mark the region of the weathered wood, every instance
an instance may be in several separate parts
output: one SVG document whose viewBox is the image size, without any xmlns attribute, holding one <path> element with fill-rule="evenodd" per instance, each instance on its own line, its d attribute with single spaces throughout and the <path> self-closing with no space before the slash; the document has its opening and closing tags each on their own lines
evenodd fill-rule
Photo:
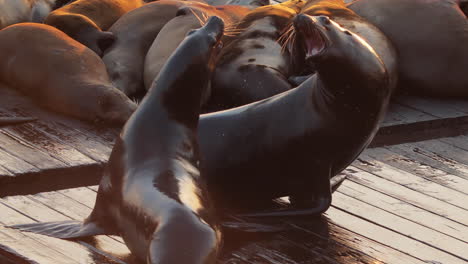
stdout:
<svg viewBox="0 0 468 264">
<path fill-rule="evenodd" d="M 61 212 L 53 209 L 30 198 L 22 196 L 11 196 L 3 199 L 1 202 L 6 205 L 20 212 L 37 221 L 60 221 L 74 219 Z M 129 252 L 126 246 L 106 236 L 97 236 L 86 240 L 79 240 L 78 243 L 85 247 L 87 251 L 92 251 L 93 254 L 98 254 L 112 263 L 120 263 L 121 259 L 125 259 L 129 257 Z M 69 245 L 65 245 L 63 240 L 59 239 L 51 238 L 45 236 L 37 235 L 39 239 L 48 239 L 47 244 L 56 244 L 56 246 L 60 247 L 71 246 Z M 71 209 L 76 205 L 71 202 L 67 204 Z M 24 232 L 30 237 L 34 235 Z M 64 204 L 62 208 L 68 206 Z M 76 247 L 78 244 L 74 243 Z"/>
<path fill-rule="evenodd" d="M 413 145 L 421 149 L 429 151 L 447 160 L 452 160 L 463 164 L 468 166 L 468 156 L 467 151 L 462 149 L 443 142 L 439 140 L 432 140 L 425 142 L 414 142 Z"/>
<path fill-rule="evenodd" d="M 458 262 L 463 259 L 468 249 L 468 244 L 461 241 L 400 217 L 394 214 L 390 213 L 371 205 L 365 203 L 356 199 L 340 193 L 336 193 L 334 196 L 334 200 L 333 205 L 340 209 L 350 213 L 370 222 L 377 224 L 402 235 L 413 239 L 433 248 L 431 251 L 438 255 L 442 263 L 453 263 L 449 260 L 457 261 L 454 257 L 458 258 Z"/>
<path fill-rule="evenodd" d="M 406 144 L 402 144 L 384 147 L 396 153 L 400 153 L 408 157 L 417 161 L 439 169 L 446 172 L 464 179 L 468 179 L 468 166 L 452 160 L 440 156 L 435 153 L 421 149 L 414 145 L 408 143 Z"/>
<path fill-rule="evenodd" d="M 410 204 L 374 190 L 363 185 L 358 184 L 352 181 L 345 181 L 340 187 L 337 192 L 344 194 L 381 209 L 424 226 L 462 241 L 468 241 L 468 236 L 467 227 L 455 222 L 430 212 Z"/>
<path fill-rule="evenodd" d="M 391 166 L 402 170 L 425 179 L 431 181 L 462 193 L 466 195 L 468 194 L 468 180 L 466 180 L 457 176 L 449 174 L 446 172 L 417 161 L 396 152 L 383 148 L 375 148 L 373 149 L 369 149 L 365 151 L 366 155 Z"/>
<path fill-rule="evenodd" d="M 452 118 L 463 117 L 467 118 L 466 115 L 467 113 L 458 109 L 453 106 L 453 99 L 451 100 L 438 99 L 418 97 L 414 96 L 402 96 L 400 97 L 396 97 L 395 101 L 410 108 L 412 108 L 436 117 L 441 118 Z M 464 105 L 468 106 L 468 102 Z"/>
<path fill-rule="evenodd" d="M 407 188 L 423 193 L 428 196 L 438 199 L 447 203 L 464 209 L 468 209 L 468 204 L 463 200 L 466 199 L 466 195 L 458 191 L 450 189 L 437 183 L 428 180 L 388 165 L 382 162 L 376 160 L 364 153 L 359 157 L 358 161 L 353 163 L 353 165 L 366 171 L 388 180 L 406 187 Z M 466 211 L 467 220 L 468 218 L 468 211 Z"/>
<path fill-rule="evenodd" d="M 347 175 L 349 180 L 350 180 L 368 187 L 402 201 L 413 205 L 459 223 L 468 227 L 468 222 L 467 211 L 458 207 L 449 204 L 438 199 L 434 198 L 422 193 L 408 188 L 402 185 L 393 182 L 362 170 L 353 166 L 351 166 L 342 173 Z"/>
<path fill-rule="evenodd" d="M 456 257 L 446 254 L 441 254 L 441 251 L 434 250 L 434 248 L 420 242 L 397 233 L 371 222 L 369 222 L 357 216 L 351 216 L 344 211 L 335 207 L 331 207 L 326 213 L 335 223 L 349 230 L 352 230 L 368 238 L 387 245 L 393 248 L 422 260 L 435 263 L 450 263 L 454 264 L 459 263 L 466 263 L 466 262 Z"/>
</svg>

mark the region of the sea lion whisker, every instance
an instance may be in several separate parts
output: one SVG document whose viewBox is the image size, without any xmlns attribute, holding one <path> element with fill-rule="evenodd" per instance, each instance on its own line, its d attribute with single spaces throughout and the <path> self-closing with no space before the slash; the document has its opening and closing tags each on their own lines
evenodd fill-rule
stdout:
<svg viewBox="0 0 468 264">
<path fill-rule="evenodd" d="M 203 21 L 202 20 L 196 13 L 193 9 L 194 8 L 189 8 L 192 13 L 197 19 L 199 22 L 202 27 L 203 25 Z"/>
</svg>

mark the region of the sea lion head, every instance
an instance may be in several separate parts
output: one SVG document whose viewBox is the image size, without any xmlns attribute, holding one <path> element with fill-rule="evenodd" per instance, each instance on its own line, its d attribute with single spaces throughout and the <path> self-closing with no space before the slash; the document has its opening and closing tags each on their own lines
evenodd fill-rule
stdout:
<svg viewBox="0 0 468 264">
<path fill-rule="evenodd" d="M 305 60 L 307 64 L 313 64 L 317 70 L 321 80 L 327 83 L 327 88 L 336 93 L 344 95 L 354 94 L 355 95 L 379 95 L 383 97 L 387 96 L 390 91 L 388 88 L 389 77 L 385 65 L 379 56 L 371 46 L 360 36 L 351 32 L 326 16 L 311 16 L 304 14 L 299 14 L 294 18 L 293 23 L 296 34 L 296 40 L 302 48 L 305 55 Z"/>
</svg>

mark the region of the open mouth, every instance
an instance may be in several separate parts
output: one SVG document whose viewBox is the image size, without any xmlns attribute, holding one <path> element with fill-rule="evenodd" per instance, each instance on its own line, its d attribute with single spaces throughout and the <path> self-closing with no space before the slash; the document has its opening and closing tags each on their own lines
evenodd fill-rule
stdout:
<svg viewBox="0 0 468 264">
<path fill-rule="evenodd" d="M 322 32 L 321 26 L 317 20 L 313 17 L 302 15 L 298 15 L 294 21 L 295 30 L 302 36 L 302 43 L 305 50 L 305 59 L 307 60 L 316 57 L 324 52 L 327 48 L 328 40 Z"/>
</svg>

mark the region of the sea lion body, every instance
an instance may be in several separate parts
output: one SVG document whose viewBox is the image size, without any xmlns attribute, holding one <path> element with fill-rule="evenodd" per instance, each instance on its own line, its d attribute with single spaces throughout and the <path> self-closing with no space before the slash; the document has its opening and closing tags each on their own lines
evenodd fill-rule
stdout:
<svg viewBox="0 0 468 264">
<path fill-rule="evenodd" d="M 14 226 L 19 229 L 61 238 L 72 238 L 102 234 L 116 234 L 121 235 L 129 249 L 135 256 L 149 264 L 174 263 L 206 264 L 215 262 L 220 243 L 220 233 L 198 168 L 199 156 L 196 133 L 202 95 L 207 88 L 214 65 L 211 57 L 223 33 L 223 21 L 213 16 L 204 27 L 188 35 L 171 57 L 138 109 L 125 126 L 113 149 L 108 163 L 108 167 L 101 181 L 95 206 L 90 216 L 83 222 L 77 221 L 42 223 Z"/>
<path fill-rule="evenodd" d="M 371 47 L 360 37 L 344 29 L 324 16 L 312 17 L 302 14 L 296 17 L 294 21 L 295 27 L 304 31 L 298 41 L 307 37 L 307 43 L 322 43 L 306 47 L 307 60 L 313 60 L 317 66 L 317 73 L 298 87 L 269 98 L 244 106 L 220 112 L 201 115 L 199 127 L 199 140 L 204 159 L 202 163 L 209 187 L 218 206 L 242 208 L 249 205 L 288 195 L 293 203 L 298 207 L 310 208 L 302 211 L 259 213 L 252 216 L 264 216 L 308 214 L 320 214 L 328 208 L 331 201 L 330 178 L 338 173 L 351 163 L 371 141 L 378 129 L 378 125 L 384 117 L 391 94 L 389 75 L 382 61 Z"/>
<path fill-rule="evenodd" d="M 16 118 L 6 117 L 0 117 L 0 128 L 7 126 L 17 125 L 31 122 L 37 120 L 33 118 L 22 118 L 14 117 Z"/>
<path fill-rule="evenodd" d="M 287 81 L 288 76 L 294 72 L 294 68 L 291 62 L 290 53 L 284 49 L 278 41 L 283 31 L 288 25 L 293 17 L 300 11 L 303 1 L 292 0 L 279 4 L 260 7 L 250 12 L 238 24 L 237 29 L 240 33 L 232 42 L 225 46 L 219 57 L 212 83 L 212 93 L 206 107 L 208 111 L 222 110 L 254 102 L 288 90 L 292 87 Z"/>
<path fill-rule="evenodd" d="M 106 65 L 107 70 L 114 86 L 129 96 L 133 96 L 146 91 L 143 80 L 144 62 L 147 53 L 152 43 L 163 26 L 170 20 L 176 16 L 177 11 L 180 7 L 190 5 L 190 1 L 161 0 L 147 4 L 129 12 L 120 18 L 109 30 L 116 36 L 116 40 L 103 56 L 103 60 Z"/>
<path fill-rule="evenodd" d="M 44 22 L 61 30 L 71 37 L 88 47 L 101 56 L 106 49 L 111 45 L 114 40 L 114 36 L 110 33 L 104 31 L 111 27 L 120 17 L 131 10 L 141 6 L 143 4 L 141 0 L 77 0 L 51 12 L 46 18 Z"/>
<path fill-rule="evenodd" d="M 184 37 L 188 31 L 199 28 L 205 19 L 210 16 L 217 16 L 223 19 L 226 24 L 226 29 L 234 25 L 239 21 L 249 12 L 248 8 L 241 6 L 212 6 L 201 3 L 192 2 L 183 7 L 178 11 L 178 15 L 167 23 L 161 30 L 151 46 L 145 58 L 144 77 L 145 88 L 148 89 L 151 87 L 153 81 L 159 73 L 169 57 Z M 227 39 L 223 37 L 223 43 L 226 43 Z"/>
<path fill-rule="evenodd" d="M 351 3 L 348 7 L 358 14 L 374 24 L 390 39 L 395 46 L 398 53 L 398 64 L 400 81 L 399 88 L 420 95 L 464 97 L 468 99 L 468 76 L 465 71 L 468 67 L 468 18 L 461 12 L 458 0 L 414 0 L 410 1 L 402 0 L 361 0 Z"/>
<path fill-rule="evenodd" d="M 123 125 L 136 108 L 135 104 L 126 97 L 123 93 L 112 87 L 108 78 L 105 67 L 100 58 L 90 50 L 53 27 L 41 24 L 27 23 L 21 23 L 6 28 L 0 31 L 0 81 L 18 90 L 50 110 L 84 120 L 91 121 L 99 120 L 110 124 Z"/>
</svg>

